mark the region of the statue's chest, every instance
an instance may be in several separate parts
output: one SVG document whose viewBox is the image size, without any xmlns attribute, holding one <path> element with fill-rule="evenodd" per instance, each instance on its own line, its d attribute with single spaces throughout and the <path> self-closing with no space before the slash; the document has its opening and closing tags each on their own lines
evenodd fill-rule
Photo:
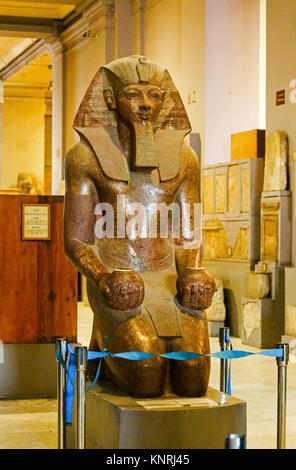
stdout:
<svg viewBox="0 0 296 470">
<path fill-rule="evenodd" d="M 168 204 L 172 202 L 176 191 L 179 185 L 177 181 L 173 182 L 167 182 L 163 183 L 159 181 L 158 173 L 156 169 L 155 172 L 148 173 L 136 172 L 130 172 L 130 178 L 129 183 L 116 182 L 109 179 L 108 183 L 103 185 L 105 190 L 101 191 L 100 200 L 104 197 L 106 202 L 110 202 L 119 196 L 125 196 L 125 204 L 132 203 L 139 203 L 146 206 L 152 203 L 161 203 L 163 202 Z"/>
</svg>

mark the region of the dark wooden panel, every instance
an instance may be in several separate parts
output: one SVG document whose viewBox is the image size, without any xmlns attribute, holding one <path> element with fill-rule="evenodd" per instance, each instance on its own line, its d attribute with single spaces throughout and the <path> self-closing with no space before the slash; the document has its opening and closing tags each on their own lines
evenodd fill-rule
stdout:
<svg viewBox="0 0 296 470">
<path fill-rule="evenodd" d="M 21 240 L 21 206 L 22 202 L 33 203 L 37 203 L 38 199 L 36 196 L 24 196 L 2 195 L 0 197 L 0 339 L 5 343 L 35 343 L 37 340 L 37 247 L 36 242 L 27 241 L 25 242 Z"/>
<path fill-rule="evenodd" d="M 76 341 L 77 333 L 77 281 L 78 277 L 77 272 L 64 253 L 63 224 L 63 200 L 57 202 L 58 198 L 48 197 L 39 197 L 40 203 L 50 203 L 51 211 L 51 241 L 38 241 L 38 342 L 54 342 L 56 337 L 66 337 L 70 341 Z"/>
<path fill-rule="evenodd" d="M 38 196 L 0 195 L 0 339 L 5 343 L 22 343 L 53 342 L 57 336 L 64 336 L 71 340 L 76 340 L 77 330 L 77 272 L 65 256 L 63 238 L 63 197 L 57 196 Z M 51 241 L 21 241 L 21 219 L 22 203 L 36 204 L 39 203 L 49 203 L 51 207 Z"/>
</svg>

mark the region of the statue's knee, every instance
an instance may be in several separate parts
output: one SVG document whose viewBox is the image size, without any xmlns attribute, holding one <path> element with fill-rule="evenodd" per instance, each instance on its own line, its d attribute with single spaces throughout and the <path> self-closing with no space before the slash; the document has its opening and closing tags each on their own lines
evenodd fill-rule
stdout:
<svg viewBox="0 0 296 470">
<path fill-rule="evenodd" d="M 136 366 L 135 370 L 130 379 L 126 385 L 128 393 L 135 397 L 154 397 L 163 395 L 164 387 L 166 370 L 166 366 L 164 361 L 155 361 L 153 360 L 151 364 L 144 363 L 148 361 L 142 361 Z"/>
<path fill-rule="evenodd" d="M 185 396 L 201 396 L 205 395 L 208 387 L 210 372 L 210 363 L 207 361 L 203 361 L 200 363 L 185 361 L 176 368 L 172 368 L 171 373 L 171 385 L 173 392 L 178 395 Z"/>
</svg>

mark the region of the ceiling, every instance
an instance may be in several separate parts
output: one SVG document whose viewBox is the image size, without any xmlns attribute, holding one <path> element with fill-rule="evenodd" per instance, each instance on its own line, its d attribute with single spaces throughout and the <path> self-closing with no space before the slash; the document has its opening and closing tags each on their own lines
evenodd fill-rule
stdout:
<svg viewBox="0 0 296 470">
<path fill-rule="evenodd" d="M 0 71 L 7 68 L 8 64 L 12 63 L 16 59 L 37 40 L 38 36 L 31 34 L 26 26 L 31 24 L 33 25 L 32 32 L 37 23 L 42 25 L 49 21 L 52 26 L 55 20 L 68 21 L 73 15 L 77 15 L 85 5 L 94 0 L 0 0 L 0 23 L 2 26 L 0 33 Z M 30 86 L 43 87 L 51 83 L 52 77 L 51 63 L 52 59 L 49 54 L 45 53 L 36 58 L 8 79 L 5 79 L 4 85 L 9 88 L 14 87 Z M 25 22 L 24 35 L 22 29 L 21 22 Z M 10 34 L 13 29 L 14 33 Z M 8 28 L 4 26 L 8 24 Z"/>
<path fill-rule="evenodd" d="M 20 54 L 32 44 L 36 40 L 29 38 L 7 37 L 0 37 L 0 70 L 4 68 L 8 64 L 16 57 Z"/>
<path fill-rule="evenodd" d="M 9 17 L 14 16 L 19 17 L 42 18 L 62 20 L 72 12 L 74 11 L 76 6 L 82 1 L 80 0 L 0 0 L 0 16 L 4 16 Z"/>
<path fill-rule="evenodd" d="M 44 53 L 34 59 L 13 75 L 4 82 L 4 86 L 18 86 L 16 87 L 25 86 L 46 88 L 50 85 L 52 78 L 52 57 L 49 53 Z"/>
</svg>

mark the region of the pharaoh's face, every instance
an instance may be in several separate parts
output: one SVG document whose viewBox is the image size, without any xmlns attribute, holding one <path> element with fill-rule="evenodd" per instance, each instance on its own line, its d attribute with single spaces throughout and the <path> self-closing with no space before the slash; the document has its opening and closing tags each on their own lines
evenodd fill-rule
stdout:
<svg viewBox="0 0 296 470">
<path fill-rule="evenodd" d="M 148 122 L 153 124 L 163 104 L 165 94 L 160 88 L 154 85 L 135 84 L 124 87 L 117 95 L 117 110 L 120 117 L 125 123 L 132 124 L 137 121 Z"/>
</svg>

